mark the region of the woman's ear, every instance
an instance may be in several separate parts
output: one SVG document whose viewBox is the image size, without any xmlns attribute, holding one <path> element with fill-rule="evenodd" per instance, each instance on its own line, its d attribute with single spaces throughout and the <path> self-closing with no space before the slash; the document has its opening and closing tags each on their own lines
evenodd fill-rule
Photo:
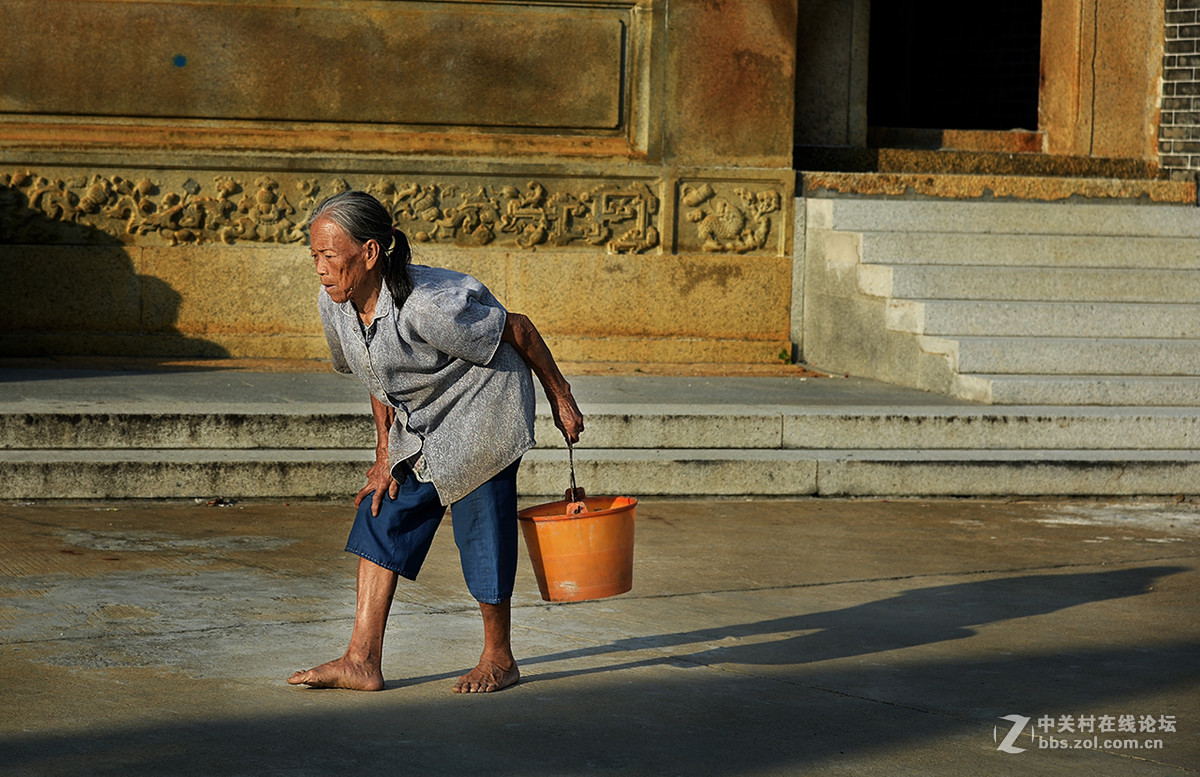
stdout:
<svg viewBox="0 0 1200 777">
<path fill-rule="evenodd" d="M 378 263 L 382 254 L 382 250 L 379 242 L 374 239 L 369 239 L 364 245 L 365 256 L 364 261 L 365 265 L 368 270 L 373 270 Z"/>
</svg>

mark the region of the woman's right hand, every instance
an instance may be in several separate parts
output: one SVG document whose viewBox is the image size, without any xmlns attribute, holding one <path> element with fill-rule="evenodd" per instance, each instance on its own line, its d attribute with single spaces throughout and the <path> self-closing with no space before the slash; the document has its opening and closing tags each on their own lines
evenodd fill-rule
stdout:
<svg viewBox="0 0 1200 777">
<path fill-rule="evenodd" d="M 382 505 L 385 493 L 393 499 L 398 496 L 399 484 L 391 475 L 386 453 L 381 456 L 377 456 L 375 463 L 367 470 L 367 485 L 362 488 L 356 496 L 354 504 L 357 509 L 368 495 L 373 493 L 372 502 L 372 515 L 377 516 Z"/>
<path fill-rule="evenodd" d="M 550 404 L 553 418 L 556 426 L 563 435 L 566 441 L 571 444 L 577 443 L 584 428 L 584 421 L 583 416 L 568 386 L 566 390 L 550 398 Z"/>
</svg>

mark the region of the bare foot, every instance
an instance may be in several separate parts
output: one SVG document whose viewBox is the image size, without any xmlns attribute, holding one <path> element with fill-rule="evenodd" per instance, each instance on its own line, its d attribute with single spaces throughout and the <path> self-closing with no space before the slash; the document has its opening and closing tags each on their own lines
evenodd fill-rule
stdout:
<svg viewBox="0 0 1200 777">
<path fill-rule="evenodd" d="M 453 693 L 486 693 L 498 691 L 515 684 L 519 681 L 520 675 L 516 663 L 510 660 L 503 665 L 482 659 L 476 668 L 459 678 L 453 689 Z"/>
<path fill-rule="evenodd" d="M 378 666 L 372 666 L 353 661 L 347 657 L 336 659 L 309 670 L 296 672 L 287 679 L 288 683 L 294 685 L 305 685 L 315 688 L 333 688 L 368 691 L 382 690 L 384 686 L 382 673 Z"/>
</svg>

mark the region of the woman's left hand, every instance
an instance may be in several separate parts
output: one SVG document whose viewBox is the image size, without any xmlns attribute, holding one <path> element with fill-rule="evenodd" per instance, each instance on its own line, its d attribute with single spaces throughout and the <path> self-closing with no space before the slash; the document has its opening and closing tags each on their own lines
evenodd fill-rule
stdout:
<svg viewBox="0 0 1200 777">
<path fill-rule="evenodd" d="M 386 493 L 393 500 L 399 495 L 399 483 L 392 478 L 385 451 L 382 455 L 378 456 L 375 462 L 367 472 L 367 484 L 359 491 L 354 500 L 356 510 L 365 498 L 370 497 L 372 501 L 372 516 L 378 516 Z"/>
</svg>

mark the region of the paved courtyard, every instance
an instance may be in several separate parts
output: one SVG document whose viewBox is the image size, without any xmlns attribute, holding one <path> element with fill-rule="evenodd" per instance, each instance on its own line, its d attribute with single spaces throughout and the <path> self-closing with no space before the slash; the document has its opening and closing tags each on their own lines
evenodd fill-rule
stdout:
<svg viewBox="0 0 1200 777">
<path fill-rule="evenodd" d="M 373 694 L 294 688 L 283 683 L 288 673 L 340 655 L 352 624 L 354 559 L 340 551 L 352 512 L 344 504 L 264 502 L 223 506 L 185 503 L 6 504 L 0 507 L 0 761 L 5 775 L 342 775 L 356 770 L 419 775 L 699 775 L 888 774 L 1172 775 L 1200 771 L 1200 504 L 1192 502 L 970 501 L 645 501 L 638 506 L 635 589 L 621 597 L 562 606 L 543 603 L 524 556 L 514 599 L 514 645 L 524 674 L 522 683 L 497 695 L 466 697 L 449 692 L 455 677 L 475 664 L 480 644 L 479 612 L 464 591 L 449 526 L 440 532 L 420 581 L 400 584 L 385 650 L 386 690 Z"/>
</svg>

